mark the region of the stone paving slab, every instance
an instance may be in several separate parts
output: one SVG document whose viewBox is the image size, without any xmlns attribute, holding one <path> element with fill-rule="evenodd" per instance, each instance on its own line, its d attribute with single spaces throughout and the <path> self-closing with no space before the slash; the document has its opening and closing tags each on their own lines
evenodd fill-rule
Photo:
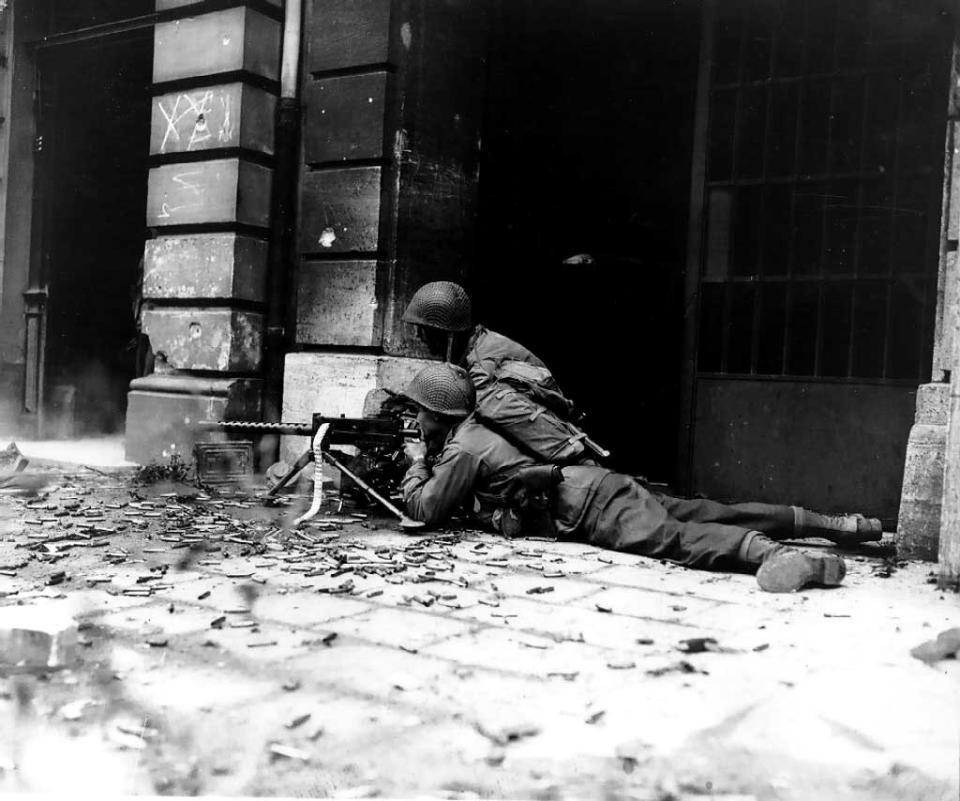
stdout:
<svg viewBox="0 0 960 801">
<path fill-rule="evenodd" d="M 210 649 L 211 653 L 228 655 L 235 662 L 256 665 L 264 663 L 281 663 L 294 657 L 304 655 L 321 644 L 322 634 L 316 630 L 311 631 L 278 624 L 258 623 L 253 627 L 235 628 L 229 622 L 221 629 L 207 628 L 172 641 L 170 647 L 185 653 L 198 649 Z"/>
<path fill-rule="evenodd" d="M 390 583 L 383 580 L 379 583 L 373 580 L 357 585 L 363 588 L 357 596 L 375 606 L 405 606 L 419 608 L 424 606 L 423 601 L 428 601 L 427 607 L 435 606 L 438 613 L 473 607 L 490 593 L 479 590 L 468 589 L 445 582 L 429 581 L 419 583 L 415 585 Z M 433 603 L 429 603 L 430 598 L 435 599 Z"/>
<path fill-rule="evenodd" d="M 361 638 L 372 643 L 415 649 L 422 649 L 434 643 L 468 633 L 472 628 L 469 623 L 434 613 L 430 610 L 416 612 L 400 609 L 384 608 L 347 618 L 331 621 L 327 627 L 332 631 Z"/>
<path fill-rule="evenodd" d="M 551 638 L 494 628 L 490 628 L 471 634 L 448 639 L 438 644 L 421 649 L 424 654 L 437 656 L 469 666 L 478 666 L 513 673 L 523 673 L 544 677 L 551 673 L 565 673 L 578 672 L 588 665 L 604 663 L 605 653 L 593 646 L 565 641 L 557 642 Z"/>
<path fill-rule="evenodd" d="M 142 706 L 155 709 L 167 716 L 177 715 L 190 717 L 203 708 L 213 709 L 235 707 L 278 693 L 279 683 L 266 677 L 252 676 L 245 672 L 214 664 L 181 664 L 174 665 L 175 669 L 149 671 L 144 668 L 127 673 L 124 679 L 124 689 L 127 695 Z"/>
<path fill-rule="evenodd" d="M 599 608 L 608 609 L 619 615 L 678 623 L 682 623 L 688 618 L 693 618 L 698 614 L 717 608 L 720 604 L 716 601 L 703 599 L 690 595 L 681 597 L 656 591 L 645 591 L 621 587 L 609 588 L 603 587 L 597 592 L 585 597 L 572 600 L 571 604 L 577 607 L 595 609 Z"/>
<path fill-rule="evenodd" d="M 157 596 L 168 601 L 183 602 L 195 605 L 201 604 L 212 607 L 236 606 L 244 601 L 239 589 L 246 582 L 226 578 L 222 576 L 202 573 L 194 573 L 168 587 L 156 591 Z M 202 598 L 207 592 L 209 596 Z"/>
<path fill-rule="evenodd" d="M 397 695 L 431 687 L 438 678 L 454 671 L 455 665 L 443 660 L 428 658 L 421 654 L 413 654 L 391 647 L 373 645 L 357 641 L 344 640 L 333 647 L 313 650 L 305 655 L 287 660 L 283 666 L 285 673 L 298 679 L 305 688 L 317 687 L 340 688 L 354 694 L 393 700 Z"/>
<path fill-rule="evenodd" d="M 590 608 L 571 604 L 559 605 L 519 598 L 504 598 L 497 607 L 479 605 L 453 614 L 458 618 L 478 621 L 501 626 L 514 630 L 571 639 L 583 638 L 586 643 L 624 652 L 649 652 L 651 645 L 645 642 L 638 644 L 638 640 L 652 640 L 656 643 L 673 643 L 684 638 L 710 635 L 711 631 L 656 619 L 604 613 Z"/>
<path fill-rule="evenodd" d="M 143 637 L 158 634 L 176 635 L 208 629 L 212 618 L 206 610 L 183 607 L 175 607 L 175 611 L 171 613 L 167 604 L 152 603 L 103 615 L 96 620 L 99 625 L 120 631 L 127 635 Z"/>
<path fill-rule="evenodd" d="M 551 602 L 562 603 L 597 593 L 601 588 L 593 584 L 577 579 L 564 578 L 559 580 L 524 574 L 513 574 L 497 578 L 485 584 L 501 595 L 523 597 L 534 593 L 543 598 L 549 595 Z"/>
<path fill-rule="evenodd" d="M 655 560 L 636 559 L 633 563 L 608 566 L 588 575 L 585 580 L 611 586 L 618 586 L 649 590 L 679 596 L 699 592 L 704 580 L 711 576 L 700 571 L 689 570 L 670 564 L 661 564 Z M 730 581 L 741 578 L 743 584 L 752 588 L 756 586 L 754 577 L 731 576 Z M 716 600 L 731 600 L 723 597 Z"/>
<path fill-rule="evenodd" d="M 258 598 L 253 606 L 255 619 L 309 627 L 322 626 L 331 621 L 369 612 L 371 605 L 360 600 L 320 593 L 294 593 L 283 595 L 266 594 Z"/>
</svg>

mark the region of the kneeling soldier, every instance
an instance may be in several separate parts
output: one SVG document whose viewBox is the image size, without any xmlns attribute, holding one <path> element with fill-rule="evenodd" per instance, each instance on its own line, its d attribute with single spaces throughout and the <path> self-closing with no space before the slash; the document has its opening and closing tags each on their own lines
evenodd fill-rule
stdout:
<svg viewBox="0 0 960 801">
<path fill-rule="evenodd" d="M 809 585 L 838 586 L 846 573 L 843 559 L 833 554 L 810 555 L 775 541 L 819 534 L 803 521 L 821 517 L 796 507 L 755 503 L 727 505 L 709 501 L 686 501 L 652 493 L 629 477 L 595 465 L 552 466 L 539 464 L 474 417 L 475 389 L 466 370 L 450 364 L 439 363 L 425 367 L 414 377 L 405 393 L 419 408 L 418 420 L 424 440 L 406 445 L 409 468 L 401 484 L 408 515 L 431 526 L 441 526 L 464 507 L 474 508 L 483 524 L 506 535 L 555 533 L 561 539 L 583 541 L 601 547 L 672 561 L 696 569 L 756 572 L 760 588 L 773 592 L 790 592 Z"/>
</svg>

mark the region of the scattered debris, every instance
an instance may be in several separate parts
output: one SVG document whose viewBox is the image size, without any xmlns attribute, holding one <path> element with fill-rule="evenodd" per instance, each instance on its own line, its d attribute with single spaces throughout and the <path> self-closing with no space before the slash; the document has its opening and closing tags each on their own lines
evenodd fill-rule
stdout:
<svg viewBox="0 0 960 801">
<path fill-rule="evenodd" d="M 644 672 L 651 677 L 659 677 L 674 672 L 693 674 L 709 675 L 707 671 L 698 668 L 684 660 L 675 663 L 665 666 L 659 668 L 649 669 Z"/>
<path fill-rule="evenodd" d="M 709 651 L 719 651 L 717 640 L 710 637 L 704 637 L 702 638 L 692 638 L 681 640 L 678 644 L 676 649 L 682 652 L 694 654 Z"/>
<path fill-rule="evenodd" d="M 151 485 L 166 481 L 179 482 L 185 483 L 189 478 L 193 467 L 187 464 L 179 455 L 173 454 L 166 465 L 154 462 L 137 468 L 133 478 L 134 483 L 140 485 Z"/>
<path fill-rule="evenodd" d="M 272 756 L 279 757 L 307 762 L 310 758 L 309 754 L 301 749 L 294 747 L 285 745 L 278 743 L 271 743 L 269 746 L 269 751 Z"/>
<path fill-rule="evenodd" d="M 960 628 L 951 628 L 940 633 L 936 639 L 925 642 L 913 648 L 910 652 L 912 656 L 928 664 L 932 664 L 942 659 L 955 658 L 960 658 Z"/>
<path fill-rule="evenodd" d="M 132 732 L 128 727 L 123 727 L 117 726 L 108 730 L 107 736 L 109 741 L 122 750 L 143 750 L 146 746 L 144 739 L 137 731 Z"/>
<path fill-rule="evenodd" d="M 518 724 L 504 727 L 496 731 L 492 731 L 479 722 L 475 722 L 474 727 L 476 731 L 496 745 L 502 747 L 525 738 L 535 736 L 540 734 L 541 730 L 538 726 L 528 723 Z"/>
<path fill-rule="evenodd" d="M 59 713 L 62 718 L 67 721 L 76 721 L 82 718 L 84 710 L 89 706 L 97 703 L 94 699 L 86 698 L 71 702 L 66 704 L 60 708 Z"/>
</svg>

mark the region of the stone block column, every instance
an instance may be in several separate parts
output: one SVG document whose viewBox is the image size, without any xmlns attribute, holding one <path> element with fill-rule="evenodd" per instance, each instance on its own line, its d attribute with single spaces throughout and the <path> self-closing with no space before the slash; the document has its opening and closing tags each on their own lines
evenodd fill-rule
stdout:
<svg viewBox="0 0 960 801">
<path fill-rule="evenodd" d="M 188 0 L 157 0 L 157 10 L 169 12 L 155 27 L 153 84 L 154 90 L 150 148 L 152 163 L 148 184 L 147 225 L 153 233 L 144 248 L 142 328 L 156 356 L 156 373 L 132 382 L 127 413 L 126 450 L 129 459 L 143 463 L 177 454 L 189 459 L 193 444 L 193 424 L 200 419 L 259 419 L 263 328 L 266 297 L 267 241 L 270 218 L 274 124 L 282 26 L 279 0 L 210 5 Z"/>
<path fill-rule="evenodd" d="M 466 281 L 471 268 L 486 35 L 485 4 L 477 0 L 306 0 L 301 93 L 303 119 L 296 279 L 293 283 L 293 344 L 285 362 L 283 420 L 309 419 L 309 413 L 361 415 L 366 392 L 377 387 L 400 389 L 425 362 L 426 353 L 400 317 L 414 291 L 424 282 L 441 279 Z"/>
<path fill-rule="evenodd" d="M 918 387 L 915 421 L 908 442 L 896 541 L 900 556 L 936 561 L 940 554 L 942 533 L 960 524 L 960 505 L 951 511 L 945 509 L 946 499 L 960 497 L 960 419 L 951 413 L 951 407 L 960 405 L 960 276 L 957 259 L 960 242 L 960 53 L 959 38 L 955 37 L 953 63 L 951 71 L 942 211 L 938 287 L 931 383 Z"/>
</svg>

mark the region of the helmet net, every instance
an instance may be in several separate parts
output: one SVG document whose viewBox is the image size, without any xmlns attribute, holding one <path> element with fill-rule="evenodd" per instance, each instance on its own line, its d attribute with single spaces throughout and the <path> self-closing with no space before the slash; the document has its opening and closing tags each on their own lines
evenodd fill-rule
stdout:
<svg viewBox="0 0 960 801">
<path fill-rule="evenodd" d="M 404 321 L 448 331 L 462 331 L 471 328 L 471 303 L 466 291 L 458 284 L 447 281 L 438 281 L 428 283 L 419 288 L 411 300 L 403 316 Z"/>
<path fill-rule="evenodd" d="M 461 367 L 445 363 L 438 363 L 424 368 L 412 379 L 405 394 L 412 400 L 429 410 L 441 414 L 459 416 L 471 414 L 475 404 L 475 390 L 467 372 Z"/>
</svg>

